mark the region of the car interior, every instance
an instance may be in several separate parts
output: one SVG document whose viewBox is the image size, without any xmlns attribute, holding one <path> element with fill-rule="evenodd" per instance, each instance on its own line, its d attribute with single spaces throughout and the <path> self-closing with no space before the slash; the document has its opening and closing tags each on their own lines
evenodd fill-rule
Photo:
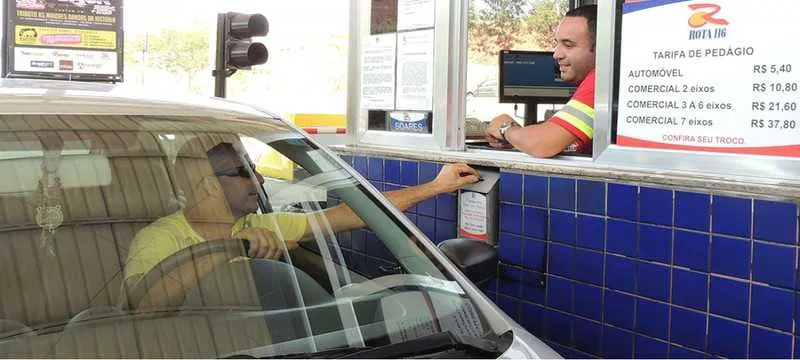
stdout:
<svg viewBox="0 0 800 360">
<path fill-rule="evenodd" d="M 408 304 L 425 304 L 423 292 L 402 290 L 421 286 L 461 295 L 436 295 L 436 314 L 453 314 L 463 307 L 463 292 L 457 285 L 414 274 L 440 274 L 401 227 L 361 190 L 350 174 L 328 166 L 300 135 L 264 140 L 281 154 L 294 154 L 295 172 L 306 174 L 285 183 L 275 195 L 282 211 L 306 212 L 325 208 L 312 188 L 335 189 L 339 201 L 348 203 L 369 224 L 377 225 L 358 235 L 376 238 L 356 240 L 355 232 L 334 234 L 324 218 L 314 223 L 316 240 L 305 243 L 278 261 L 259 261 L 259 275 L 251 271 L 252 261 L 230 261 L 196 283 L 182 284 L 187 290 L 182 302 L 173 307 L 140 310 L 141 293 L 176 266 L 209 252 L 228 251 L 234 260 L 246 254 L 246 242 L 205 241 L 168 256 L 133 286 L 126 286 L 124 271 L 134 237 L 140 230 L 159 219 L 179 211 L 193 196 L 190 185 L 208 172 L 210 166 L 204 153 L 189 151 L 177 162 L 178 149 L 189 137 L 216 142 L 241 136 L 217 120 L 183 119 L 164 121 L 152 116 L 24 115 L 1 115 L 0 127 L 0 173 L 13 174 L 0 180 L 0 328 L 0 357 L 195 357 L 237 355 L 244 349 L 259 349 L 259 356 L 293 353 L 308 354 L 331 348 L 383 345 L 421 336 L 408 329 Z M 399 289 L 395 296 L 376 295 L 392 286 Z M 263 133 L 269 125 L 260 122 L 253 128 Z M 279 182 L 287 179 L 267 177 L 267 182 Z M 357 299 L 343 304 L 341 298 Z"/>
<path fill-rule="evenodd" d="M 172 169 L 170 155 L 176 150 L 164 148 L 163 133 L 139 129 L 140 118 L 129 116 L 92 116 L 91 120 L 104 125 L 100 128 L 83 124 L 83 116 L 3 115 L 0 121 L 5 130 L 0 133 L 0 171 L 11 175 L 0 182 L 0 288 L 4 289 L 0 308 L 0 339 L 22 334 L 37 335 L 24 337 L 29 341 L 9 342 L 0 348 L 0 354 L 38 357 L 61 356 L 75 357 L 100 355 L 134 357 L 165 357 L 190 354 L 223 354 L 245 346 L 249 341 L 254 346 L 264 345 L 271 333 L 262 321 L 241 321 L 238 327 L 221 321 L 220 327 L 196 325 L 206 321 L 190 316 L 178 322 L 172 318 L 169 332 L 157 322 L 108 322 L 103 331 L 71 332 L 64 330 L 82 321 L 123 315 L 132 309 L 123 286 L 124 268 L 131 241 L 139 230 L 158 219 L 178 211 L 187 194 L 177 186 L 177 178 L 191 178 L 193 169 L 190 165 L 183 169 Z M 226 306 L 260 307 L 248 269 L 232 266 L 229 273 L 223 271 L 202 285 L 203 307 L 217 302 Z M 297 257 L 313 264 L 312 251 L 301 250 Z M 186 343 L 182 337 L 186 330 L 197 337 Z M 321 285 L 303 273 L 303 277 L 322 290 Z M 191 130 L 191 124 L 186 122 L 186 129 L 171 129 L 175 132 Z M 226 336 L 236 340 L 218 341 L 217 336 Z M 209 161 L 199 157 L 196 161 Z"/>
</svg>

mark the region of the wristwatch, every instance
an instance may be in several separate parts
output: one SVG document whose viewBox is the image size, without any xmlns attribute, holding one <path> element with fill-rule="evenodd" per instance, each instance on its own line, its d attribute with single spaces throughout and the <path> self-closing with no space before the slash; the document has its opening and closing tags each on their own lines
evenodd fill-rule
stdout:
<svg viewBox="0 0 800 360">
<path fill-rule="evenodd" d="M 499 127 L 499 132 L 503 140 L 507 142 L 506 136 L 506 132 L 517 123 L 513 122 L 515 121 L 508 121 Z"/>
</svg>

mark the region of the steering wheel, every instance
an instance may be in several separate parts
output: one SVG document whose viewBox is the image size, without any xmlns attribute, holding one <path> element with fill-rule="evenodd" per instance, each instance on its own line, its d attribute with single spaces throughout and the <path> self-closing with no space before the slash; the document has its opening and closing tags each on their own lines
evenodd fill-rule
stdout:
<svg viewBox="0 0 800 360">
<path fill-rule="evenodd" d="M 215 239 L 217 240 L 206 241 L 190 246 L 172 254 L 160 262 L 144 275 L 137 283 L 127 290 L 127 297 L 129 306 L 138 305 L 146 295 L 149 289 L 148 284 L 154 284 L 165 275 L 175 270 L 181 266 L 194 260 L 194 259 L 216 253 L 226 252 L 234 257 L 239 256 L 247 256 L 250 246 L 250 241 L 243 239 L 237 241 L 233 241 L 229 239 Z M 178 304 L 169 304 L 169 306 L 175 306 Z"/>
</svg>

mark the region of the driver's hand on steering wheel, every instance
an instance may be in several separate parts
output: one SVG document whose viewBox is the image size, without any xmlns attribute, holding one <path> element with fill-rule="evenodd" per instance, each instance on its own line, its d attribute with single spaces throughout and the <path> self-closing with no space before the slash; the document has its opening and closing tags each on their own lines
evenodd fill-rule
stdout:
<svg viewBox="0 0 800 360">
<path fill-rule="evenodd" d="M 282 254 L 281 241 L 271 230 L 265 228 L 253 227 L 249 227 L 240 231 L 234 235 L 234 239 L 247 239 L 250 243 L 249 256 L 255 258 L 266 258 L 275 260 L 280 258 Z M 292 250 L 298 246 L 297 242 L 291 241 L 285 241 L 287 249 Z"/>
</svg>

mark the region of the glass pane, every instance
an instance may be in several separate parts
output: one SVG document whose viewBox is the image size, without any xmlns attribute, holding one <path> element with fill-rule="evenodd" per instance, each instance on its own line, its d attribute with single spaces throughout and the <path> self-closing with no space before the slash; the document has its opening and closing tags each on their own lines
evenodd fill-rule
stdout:
<svg viewBox="0 0 800 360">
<path fill-rule="evenodd" d="M 7 130 L 0 134 L 0 172 L 11 175 L 0 180 L 0 347 L 1 357 L 148 357 L 220 357 L 249 353 L 259 357 L 301 353 L 312 359 L 317 351 L 388 345 L 450 330 L 460 335 L 498 340 L 464 290 L 408 229 L 339 161 L 275 119 L 222 119 L 134 116 L 2 116 L 0 122 Z M 469 352 L 458 352 L 452 357 L 471 357 Z"/>
<path fill-rule="evenodd" d="M 481 127 L 475 122 L 486 122 L 503 113 L 509 114 L 521 124 L 524 124 L 525 104 L 516 104 L 500 103 L 498 99 L 498 91 L 499 51 L 507 49 L 552 51 L 554 47 L 554 31 L 569 6 L 569 0 L 470 0 L 469 17 L 469 26 L 466 107 L 468 138 L 482 138 Z"/>
</svg>

